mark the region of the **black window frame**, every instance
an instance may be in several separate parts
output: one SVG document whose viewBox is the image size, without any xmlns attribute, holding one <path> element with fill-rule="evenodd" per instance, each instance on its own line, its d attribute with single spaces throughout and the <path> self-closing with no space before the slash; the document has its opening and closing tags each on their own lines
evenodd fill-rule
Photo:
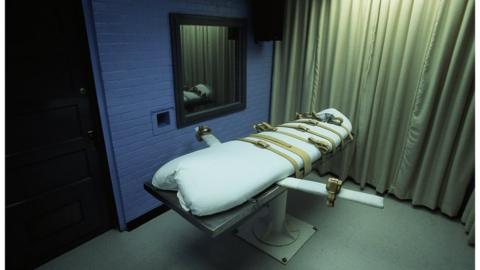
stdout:
<svg viewBox="0 0 480 270">
<path fill-rule="evenodd" d="M 210 16 L 186 14 L 174 13 L 170 13 L 170 25 L 172 53 L 173 71 L 173 79 L 176 113 L 176 120 L 177 128 L 183 128 L 197 123 L 244 110 L 246 107 L 246 57 L 247 51 L 246 47 L 247 39 L 247 20 L 243 18 Z M 238 40 L 238 44 L 235 55 L 238 66 L 236 78 L 238 89 L 238 101 L 233 103 L 226 104 L 209 109 L 193 113 L 187 115 L 184 104 L 183 95 L 183 84 L 182 63 L 180 43 L 180 25 L 197 25 L 234 27 L 239 29 Z"/>
</svg>

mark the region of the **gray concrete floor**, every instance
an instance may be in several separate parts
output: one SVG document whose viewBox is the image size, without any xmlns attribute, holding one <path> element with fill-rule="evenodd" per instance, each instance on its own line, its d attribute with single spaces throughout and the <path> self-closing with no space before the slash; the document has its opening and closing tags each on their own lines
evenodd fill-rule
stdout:
<svg viewBox="0 0 480 270">
<path fill-rule="evenodd" d="M 288 210 L 292 215 L 319 227 L 318 231 L 290 261 L 287 265 L 283 265 L 229 233 L 212 240 L 171 210 L 131 232 L 120 232 L 112 230 L 45 264 L 39 269 L 233 269 L 327 269 L 331 270 L 338 269 L 423 269 L 474 269 L 474 248 L 468 245 L 463 225 L 440 214 L 421 208 L 414 208 L 407 202 L 402 202 L 390 197 L 385 198 L 385 209 L 381 210 L 346 201 L 337 201 L 335 208 L 326 208 L 324 197 L 317 197 L 289 190 Z M 346 188 L 358 190 L 358 186 L 346 182 Z M 306 178 L 324 180 L 312 173 Z M 374 193 L 370 188 L 365 192 Z"/>
</svg>

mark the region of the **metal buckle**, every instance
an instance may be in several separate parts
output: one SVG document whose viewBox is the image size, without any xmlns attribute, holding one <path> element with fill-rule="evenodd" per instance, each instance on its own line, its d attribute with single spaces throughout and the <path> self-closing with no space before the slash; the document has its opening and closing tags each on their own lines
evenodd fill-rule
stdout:
<svg viewBox="0 0 480 270">
<path fill-rule="evenodd" d="M 331 122 L 336 125 L 341 126 L 342 122 L 343 124 L 343 119 L 339 117 L 333 117 L 335 118 L 331 119 Z"/>
<path fill-rule="evenodd" d="M 269 131 L 276 131 L 277 129 L 269 124 L 265 122 L 261 122 L 263 123 L 256 124 L 252 127 L 258 132 Z"/>
<path fill-rule="evenodd" d="M 267 143 L 263 141 L 259 140 L 254 143 L 257 147 L 264 148 L 268 148 L 270 145 Z"/>
<path fill-rule="evenodd" d="M 326 189 L 328 193 L 327 198 L 327 206 L 332 207 L 334 206 L 335 198 L 336 200 L 336 195 L 340 190 L 343 183 L 344 182 L 336 178 L 329 178 L 327 183 L 326 185 Z"/>
<path fill-rule="evenodd" d="M 210 134 L 212 130 L 207 126 L 203 125 L 201 126 L 199 126 L 197 131 L 196 133 L 196 137 L 198 141 L 202 141 L 202 140 L 201 136 L 205 135 Z"/>
<path fill-rule="evenodd" d="M 306 118 L 304 114 L 305 113 L 298 113 L 297 111 L 296 116 L 297 121 L 298 119 L 302 119 Z"/>
</svg>

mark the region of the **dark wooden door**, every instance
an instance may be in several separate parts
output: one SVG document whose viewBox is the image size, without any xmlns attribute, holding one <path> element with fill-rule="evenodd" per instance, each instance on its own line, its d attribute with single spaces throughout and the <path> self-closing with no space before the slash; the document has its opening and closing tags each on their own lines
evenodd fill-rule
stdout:
<svg viewBox="0 0 480 270">
<path fill-rule="evenodd" d="M 101 233 L 113 226 L 112 197 L 102 136 L 99 126 L 97 106 L 91 71 L 89 54 L 80 0 L 56 1 L 29 1 L 7 0 L 6 5 L 6 260 L 8 269 L 25 269 L 32 268 Z"/>
</svg>

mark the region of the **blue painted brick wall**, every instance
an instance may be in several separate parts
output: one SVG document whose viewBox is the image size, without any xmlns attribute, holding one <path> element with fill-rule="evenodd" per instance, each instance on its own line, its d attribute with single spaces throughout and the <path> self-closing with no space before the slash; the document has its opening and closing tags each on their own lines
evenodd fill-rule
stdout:
<svg viewBox="0 0 480 270">
<path fill-rule="evenodd" d="M 160 204 L 143 190 L 143 182 L 149 180 L 157 169 L 171 159 L 204 147 L 194 137 L 194 126 L 178 129 L 176 127 L 174 111 L 171 111 L 171 127 L 154 132 L 152 128 L 152 112 L 168 109 L 174 110 L 173 78 L 168 14 L 172 12 L 218 16 L 249 18 L 248 0 L 182 0 L 178 1 L 156 0 L 93 0 L 91 3 L 94 32 L 96 42 L 100 79 L 102 86 L 96 88 L 105 99 L 105 111 L 110 133 L 108 137 L 111 141 L 106 144 L 112 148 L 114 158 L 109 160 L 111 168 L 117 175 L 111 180 L 119 187 L 115 195 L 122 205 L 124 221 L 120 220 L 121 225 L 141 215 Z M 272 54 L 272 43 L 254 44 L 250 25 L 249 27 L 247 53 L 247 108 L 243 111 L 201 123 L 212 127 L 216 135 L 223 141 L 233 139 L 252 132 L 251 125 L 256 122 L 268 120 L 271 82 Z"/>
</svg>

